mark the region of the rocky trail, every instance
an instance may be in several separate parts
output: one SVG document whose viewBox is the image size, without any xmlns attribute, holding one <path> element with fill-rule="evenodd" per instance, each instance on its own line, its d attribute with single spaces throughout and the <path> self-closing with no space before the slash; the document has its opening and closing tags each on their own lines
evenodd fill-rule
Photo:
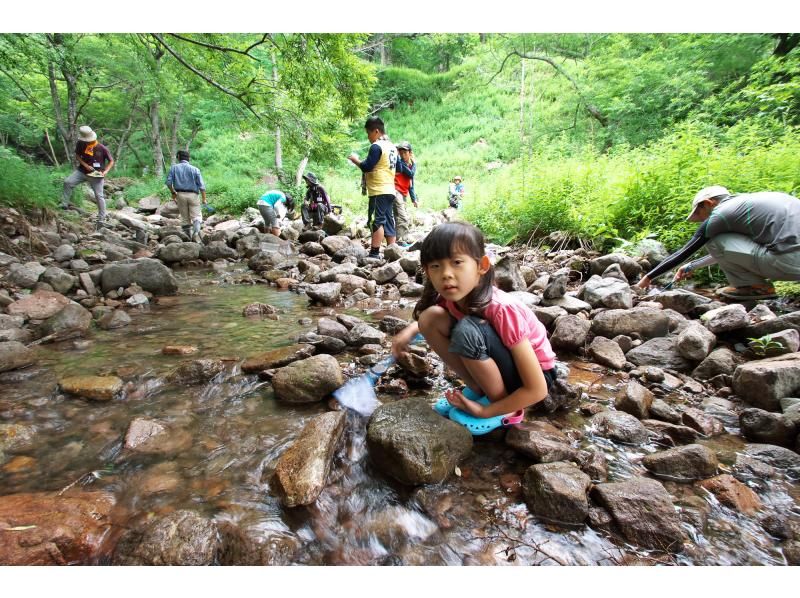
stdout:
<svg viewBox="0 0 800 598">
<path fill-rule="evenodd" d="M 519 427 L 474 439 L 464 428 L 435 414 L 430 406 L 453 379 L 426 345 L 416 346 L 378 382 L 379 407 L 368 421 L 341 410 L 330 393 L 387 355 L 393 334 L 405 325 L 422 287 L 418 251 L 391 246 L 380 261 L 367 258 L 367 230 L 330 215 L 321 230 L 304 230 L 297 220 L 279 237 L 259 232 L 257 210 L 229 220 L 216 214 L 204 221 L 203 243 L 192 243 L 181 230 L 174 206 L 146 197 L 137 206 L 111 210 L 108 227 L 93 233 L 88 217 L 41 215 L 38 219 L 7 209 L 0 211 L 0 564 L 800 564 L 800 312 L 787 302 L 771 301 L 752 306 L 720 303 L 699 292 L 681 289 L 645 295 L 629 286 L 665 254 L 652 242 L 633 256 L 568 248 L 554 238 L 554 250 L 494 246 L 498 285 L 527 303 L 548 329 L 553 347 L 570 372 L 560 393 L 528 412 Z M 451 210 L 418 216 L 418 238 L 438 222 L 458 215 Z"/>
</svg>

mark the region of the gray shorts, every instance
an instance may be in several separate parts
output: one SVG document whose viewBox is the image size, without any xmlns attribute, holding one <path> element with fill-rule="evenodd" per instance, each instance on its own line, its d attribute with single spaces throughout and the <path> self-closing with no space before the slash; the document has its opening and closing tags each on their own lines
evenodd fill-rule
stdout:
<svg viewBox="0 0 800 598">
<path fill-rule="evenodd" d="M 493 359 L 498 366 L 507 392 L 510 394 L 521 387 L 522 383 L 510 350 L 504 346 L 499 336 L 490 324 L 486 320 L 473 316 L 466 316 L 455 324 L 451 331 L 449 351 L 467 359 L 480 360 Z M 556 377 L 554 369 L 543 371 L 549 390 L 555 381 Z"/>
<path fill-rule="evenodd" d="M 264 221 L 266 228 L 277 228 L 277 215 L 275 211 L 271 206 L 264 204 L 257 204 L 260 213 Z"/>
</svg>

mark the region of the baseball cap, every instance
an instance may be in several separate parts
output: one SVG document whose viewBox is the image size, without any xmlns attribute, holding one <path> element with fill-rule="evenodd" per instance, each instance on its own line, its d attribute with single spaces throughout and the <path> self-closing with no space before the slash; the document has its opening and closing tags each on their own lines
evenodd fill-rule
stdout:
<svg viewBox="0 0 800 598">
<path fill-rule="evenodd" d="M 410 143 L 407 141 L 401 141 L 396 147 L 399 149 L 403 149 L 405 150 L 412 151 L 412 147 Z"/>
<path fill-rule="evenodd" d="M 702 189 L 696 194 L 692 202 L 692 210 L 686 220 L 691 220 L 698 206 L 703 202 L 709 199 L 730 195 L 728 189 L 722 186 L 714 185 Z"/>
</svg>

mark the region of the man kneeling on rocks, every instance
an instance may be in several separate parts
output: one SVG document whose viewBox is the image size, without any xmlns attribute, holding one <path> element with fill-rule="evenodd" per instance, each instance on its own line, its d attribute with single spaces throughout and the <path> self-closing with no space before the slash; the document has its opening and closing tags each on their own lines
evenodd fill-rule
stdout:
<svg viewBox="0 0 800 598">
<path fill-rule="evenodd" d="M 166 179 L 166 184 L 178 206 L 183 230 L 186 234 L 191 236 L 192 241 L 201 242 L 200 231 L 202 222 L 201 207 L 198 192 L 202 195 L 202 203 L 207 204 L 206 190 L 200 170 L 189 163 L 190 155 L 188 151 L 179 150 L 176 156 L 179 163 L 171 166 Z"/>
<path fill-rule="evenodd" d="M 785 193 L 765 192 L 731 195 L 725 187 L 715 185 L 703 189 L 695 196 L 688 220 L 701 223 L 691 240 L 643 277 L 637 286 L 647 289 L 653 279 L 681 263 L 707 243 L 708 255 L 688 263 L 677 270 L 673 280 L 678 281 L 691 276 L 692 270 L 717 262 L 731 285 L 716 291 L 721 298 L 735 301 L 769 299 L 777 296 L 770 280 L 800 281 L 800 199 Z"/>
</svg>

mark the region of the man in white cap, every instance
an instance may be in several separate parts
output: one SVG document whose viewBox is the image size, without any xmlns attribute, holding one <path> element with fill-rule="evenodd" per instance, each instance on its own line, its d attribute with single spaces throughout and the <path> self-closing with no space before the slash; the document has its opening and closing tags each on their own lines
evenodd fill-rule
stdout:
<svg viewBox="0 0 800 598">
<path fill-rule="evenodd" d="M 700 248 L 707 244 L 708 255 L 678 268 L 673 280 L 678 281 L 690 276 L 692 271 L 700 267 L 717 263 L 725 274 L 731 286 L 716 290 L 719 297 L 734 301 L 741 301 L 776 298 L 775 290 L 770 280 L 783 280 L 800 281 L 800 199 L 779 191 L 731 195 L 725 187 L 714 185 L 703 189 L 695 196 L 688 220 L 701 223 L 691 240 L 642 278 L 638 284 L 639 288 L 647 288 L 653 279 L 682 262 Z"/>
<path fill-rule="evenodd" d="M 69 209 L 71 196 L 74 188 L 84 182 L 88 182 L 93 191 L 98 211 L 96 230 L 102 228 L 106 213 L 106 207 L 103 188 L 105 176 L 115 163 L 110 151 L 103 145 L 97 142 L 97 134 L 88 126 L 81 126 L 75 152 L 78 165 L 76 170 L 64 180 L 62 201 L 61 205 L 62 209 Z"/>
</svg>

